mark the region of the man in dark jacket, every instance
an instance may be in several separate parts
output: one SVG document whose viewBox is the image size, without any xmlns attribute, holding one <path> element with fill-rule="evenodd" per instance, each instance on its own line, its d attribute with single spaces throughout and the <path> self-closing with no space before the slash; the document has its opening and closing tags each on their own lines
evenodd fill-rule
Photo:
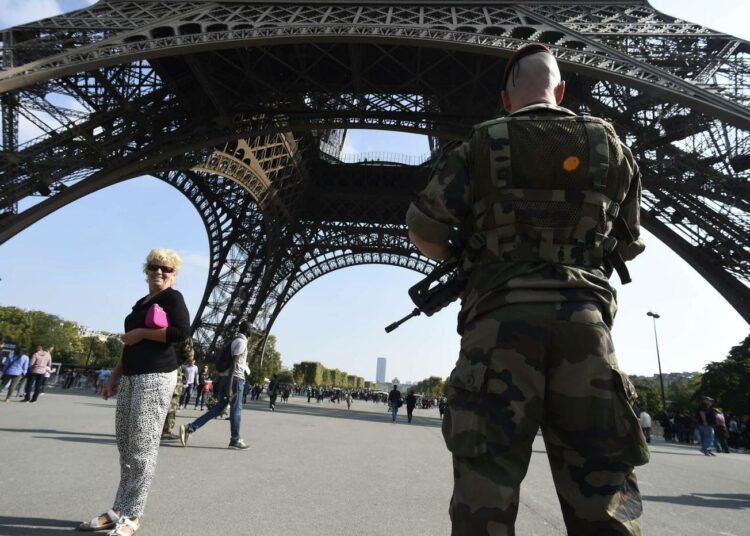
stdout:
<svg viewBox="0 0 750 536">
<path fill-rule="evenodd" d="M 388 399 L 390 405 L 392 416 L 392 422 L 395 423 L 397 417 L 398 409 L 402 403 L 402 396 L 395 383 L 392 390 L 389 394 Z"/>
<path fill-rule="evenodd" d="M 416 397 L 413 390 L 410 390 L 406 398 L 407 414 L 409 424 L 412 420 L 412 414 L 417 402 Z"/>
<path fill-rule="evenodd" d="M 273 411 L 275 411 L 275 404 L 279 389 L 279 383 L 277 377 L 277 375 L 273 375 L 273 377 L 268 387 L 269 401 L 269 408 Z"/>
</svg>

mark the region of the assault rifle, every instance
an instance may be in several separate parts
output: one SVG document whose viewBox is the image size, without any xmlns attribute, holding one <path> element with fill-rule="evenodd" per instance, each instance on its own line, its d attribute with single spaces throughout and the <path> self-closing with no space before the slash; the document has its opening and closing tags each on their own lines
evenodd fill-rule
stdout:
<svg viewBox="0 0 750 536">
<path fill-rule="evenodd" d="M 388 334 L 410 319 L 424 313 L 428 317 L 441 310 L 461 296 L 464 288 L 464 281 L 458 279 L 457 261 L 446 261 L 436 267 L 421 281 L 410 288 L 408 292 L 411 299 L 416 306 L 412 312 L 403 318 L 391 324 L 384 329 Z"/>
</svg>

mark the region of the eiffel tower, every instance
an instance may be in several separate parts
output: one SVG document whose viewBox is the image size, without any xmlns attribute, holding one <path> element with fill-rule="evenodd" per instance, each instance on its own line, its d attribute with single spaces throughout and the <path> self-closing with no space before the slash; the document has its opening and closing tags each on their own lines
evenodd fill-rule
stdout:
<svg viewBox="0 0 750 536">
<path fill-rule="evenodd" d="M 467 135 L 472 125 L 499 113 L 499 82 L 506 58 L 528 41 L 546 42 L 556 54 L 568 85 L 567 107 L 609 119 L 633 149 L 644 175 L 642 225 L 686 260 L 750 323 L 750 43 L 658 12 L 644 0 L 563 1 L 441 0 L 102 0 L 88 8 L 3 30 L 0 81 L 3 144 L 0 156 L 0 244 L 43 217 L 90 193 L 136 176 L 151 175 L 183 192 L 203 219 L 210 243 L 210 272 L 193 328 L 203 352 L 212 350 L 227 331 L 248 318 L 266 335 L 282 309 L 304 285 L 336 269 L 371 263 L 394 265 L 428 274 L 435 264 L 410 246 L 403 222 L 408 202 L 425 183 L 431 160 L 342 158 L 342 143 L 349 129 L 377 129 L 427 134 L 434 155 L 444 143 Z M 19 144 L 18 127 L 21 117 L 42 133 Z"/>
</svg>

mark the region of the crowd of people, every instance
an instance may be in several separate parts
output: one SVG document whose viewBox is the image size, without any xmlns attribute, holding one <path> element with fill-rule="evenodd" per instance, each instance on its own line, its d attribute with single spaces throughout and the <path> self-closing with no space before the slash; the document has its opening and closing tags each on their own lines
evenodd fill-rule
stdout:
<svg viewBox="0 0 750 536">
<path fill-rule="evenodd" d="M 659 422 L 662 428 L 665 441 L 690 445 L 697 444 L 705 456 L 713 456 L 717 453 L 730 453 L 732 449 L 750 451 L 750 415 L 739 416 L 733 413 L 725 413 L 722 408 L 715 405 L 715 400 L 708 396 L 703 396 L 696 410 L 667 411 L 662 414 Z"/>
<path fill-rule="evenodd" d="M 0 391 L 7 393 L 4 401 L 8 403 L 15 389 L 16 396 L 21 396 L 23 390 L 23 397 L 22 402 L 37 402 L 39 396 L 43 394 L 46 385 L 53 371 L 51 353 L 39 344 L 29 359 L 22 348 L 15 348 L 2 362 L 2 379 L 0 379 Z"/>
</svg>

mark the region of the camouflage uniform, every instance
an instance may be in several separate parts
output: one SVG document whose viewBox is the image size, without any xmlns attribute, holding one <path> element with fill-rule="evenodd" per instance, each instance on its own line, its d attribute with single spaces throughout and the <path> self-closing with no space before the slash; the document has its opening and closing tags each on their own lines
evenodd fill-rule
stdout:
<svg viewBox="0 0 750 536">
<path fill-rule="evenodd" d="M 633 468 L 648 461 L 648 448 L 630 403 L 635 393 L 626 375 L 618 367 L 609 330 L 616 310 L 616 296 L 603 265 L 631 259 L 645 248 L 639 238 L 640 175 L 629 150 L 619 142 L 610 124 L 593 118 L 582 118 L 565 109 L 548 104 L 536 104 L 517 111 L 507 119 L 497 119 L 477 126 L 468 141 L 448 148 L 435 167 L 429 184 L 406 214 L 409 228 L 423 240 L 442 244 L 456 228 L 467 245 L 460 263 L 466 283 L 458 325 L 462 336 L 460 356 L 446 386 L 447 406 L 442 426 L 444 438 L 454 460 L 454 491 L 450 507 L 454 535 L 512 535 L 518 507 L 520 484 L 526 474 L 534 438 L 541 427 L 568 534 L 640 534 L 641 500 Z"/>
<path fill-rule="evenodd" d="M 161 439 L 177 439 L 178 437 L 173 431 L 176 421 L 176 413 L 179 406 L 179 402 L 184 389 L 183 383 L 184 377 L 183 365 L 189 357 L 194 355 L 192 338 L 174 345 L 178 363 L 177 376 L 177 381 L 162 431 Z"/>
</svg>

